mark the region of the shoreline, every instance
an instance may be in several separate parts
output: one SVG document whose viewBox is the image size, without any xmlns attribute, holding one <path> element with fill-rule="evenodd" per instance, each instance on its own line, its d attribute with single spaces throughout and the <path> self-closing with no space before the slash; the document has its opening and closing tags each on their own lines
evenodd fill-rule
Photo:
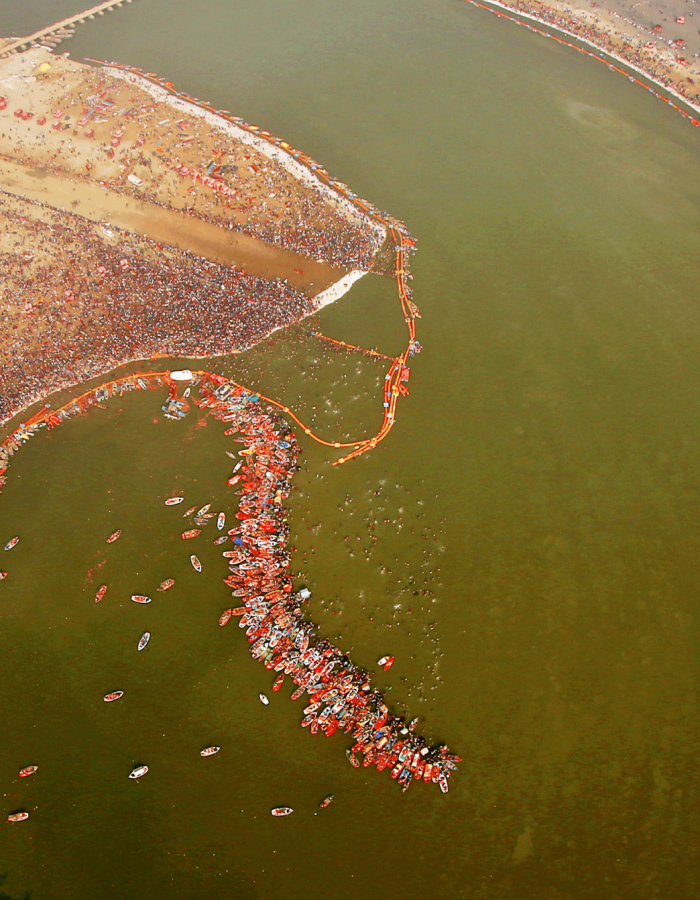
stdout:
<svg viewBox="0 0 700 900">
<path fill-rule="evenodd" d="M 603 28 L 598 20 L 595 29 L 601 36 L 591 33 L 595 28 L 575 16 L 571 7 L 562 5 L 556 7 L 539 4 L 542 10 L 547 10 L 547 15 L 543 14 L 532 4 L 507 3 L 503 0 L 464 0 L 469 4 L 509 20 L 594 58 L 638 84 L 679 112 L 695 126 L 700 128 L 700 87 L 692 98 L 683 93 L 684 85 L 668 76 L 664 81 L 658 72 L 642 66 L 639 59 L 632 59 L 622 51 L 622 47 L 604 43 L 603 36 L 613 44 L 613 36 L 617 36 L 621 42 L 641 42 L 641 35 L 623 34 L 614 30 L 611 25 Z M 594 49 L 639 75 L 660 90 L 672 96 L 698 115 L 697 117 L 656 92 L 648 85 L 581 46 L 583 44 Z M 700 85 L 700 65 L 691 66 L 686 59 L 687 72 L 697 76 L 697 82 L 686 73 L 686 78 L 693 83 Z M 658 53 L 656 58 L 651 57 L 658 67 L 677 65 L 677 58 L 672 64 L 670 56 L 665 60 Z M 637 55 L 643 49 L 652 52 L 648 41 L 643 47 L 631 45 Z M 549 31 L 534 28 L 524 19 L 544 25 Z M 559 38 L 558 34 L 565 35 L 578 43 L 570 43 Z M 577 28 L 586 31 L 583 35 Z"/>
</svg>

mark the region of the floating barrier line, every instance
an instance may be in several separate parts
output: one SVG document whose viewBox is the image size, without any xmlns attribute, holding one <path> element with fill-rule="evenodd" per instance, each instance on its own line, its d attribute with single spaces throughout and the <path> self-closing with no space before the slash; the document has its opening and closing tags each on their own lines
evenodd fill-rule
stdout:
<svg viewBox="0 0 700 900">
<path fill-rule="evenodd" d="M 695 126 L 700 128 L 700 120 L 686 110 L 653 89 L 650 85 L 610 62 L 611 59 L 621 63 L 629 69 L 639 74 L 657 87 L 672 95 L 685 104 L 696 113 L 700 113 L 700 107 L 672 88 L 668 87 L 627 59 L 601 47 L 588 38 L 580 36 L 559 25 L 551 23 L 531 12 L 522 11 L 497 0 L 489 0 L 497 9 L 478 0 L 466 0 L 466 1 L 500 18 L 505 18 L 538 34 L 593 58 L 606 65 L 609 69 L 623 75 L 669 105 Z M 575 40 L 593 47 L 605 55 L 605 57 L 563 39 L 556 35 L 525 22 L 520 17 L 530 19 L 569 36 Z M 508 10 L 508 12 L 502 12 L 498 10 Z"/>
<path fill-rule="evenodd" d="M 89 57 L 85 61 L 130 73 L 205 111 L 212 113 L 272 145 L 308 169 L 316 179 L 352 205 L 362 215 L 375 222 L 393 242 L 396 256 L 395 274 L 402 312 L 408 329 L 409 341 L 404 353 L 395 358 L 328 338 L 319 334 L 313 335 L 339 345 L 393 361 L 385 378 L 383 397 L 384 416 L 381 428 L 372 438 L 349 442 L 334 442 L 325 440 L 316 434 L 288 407 L 269 397 L 263 398 L 292 417 L 308 436 L 325 446 L 334 448 L 353 447 L 353 452 L 333 462 L 335 467 L 372 449 L 389 434 L 395 423 L 398 397 L 409 392 L 401 383 L 408 379 L 407 357 L 420 350 L 420 346 L 416 340 L 415 319 L 417 312 L 410 299 L 408 254 L 415 246 L 415 240 L 410 236 L 404 223 L 386 213 L 380 211 L 367 201 L 358 197 L 344 184 L 334 179 L 314 160 L 268 132 L 247 123 L 225 110 L 216 110 L 209 104 L 175 89 L 174 85 L 153 73 L 146 73 L 138 68 Z"/>
<path fill-rule="evenodd" d="M 375 358 L 379 358 L 389 360 L 393 360 L 394 358 L 373 349 L 364 348 L 342 341 L 329 337 L 319 332 L 315 332 L 297 323 L 296 327 L 310 335 L 338 346 L 344 349 L 356 351 Z"/>
</svg>

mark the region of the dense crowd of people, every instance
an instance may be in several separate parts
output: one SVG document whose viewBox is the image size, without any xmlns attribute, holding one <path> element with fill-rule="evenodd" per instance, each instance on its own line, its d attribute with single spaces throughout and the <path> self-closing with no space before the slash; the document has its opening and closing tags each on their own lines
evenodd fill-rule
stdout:
<svg viewBox="0 0 700 900">
<path fill-rule="evenodd" d="M 269 281 L 181 252 L 160 250 L 152 242 L 128 236 L 117 246 L 98 238 L 95 226 L 78 216 L 56 213 L 51 221 L 32 220 L 4 208 L 0 226 L 5 239 L 0 243 L 1 281 L 7 301 L 0 308 L 0 323 L 4 336 L 0 352 L 0 420 L 5 420 L 35 398 L 103 373 L 128 360 L 158 356 L 203 357 L 243 350 L 255 344 L 276 329 L 294 322 L 313 311 L 313 300 L 284 281 Z"/>
</svg>

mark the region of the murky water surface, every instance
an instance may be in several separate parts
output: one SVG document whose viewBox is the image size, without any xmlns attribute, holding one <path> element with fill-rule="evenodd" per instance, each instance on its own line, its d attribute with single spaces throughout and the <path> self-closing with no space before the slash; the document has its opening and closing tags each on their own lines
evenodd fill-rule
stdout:
<svg viewBox="0 0 700 900">
<path fill-rule="evenodd" d="M 386 774 L 348 766 L 342 736 L 311 738 L 285 688 L 265 709 L 256 698 L 273 680 L 249 655 L 240 630 L 215 626 L 228 597 L 216 547 L 202 543 L 203 574 L 195 576 L 179 538 L 181 518 L 161 502 L 172 493 L 233 512 L 224 482 L 230 468 L 220 425 L 192 414 L 180 425 L 163 420 L 155 393 L 127 398 L 33 440 L 18 456 L 1 500 L 0 543 L 18 532 L 22 543 L 0 561 L 12 574 L 0 587 L 0 693 L 4 720 L 0 757 L 3 809 L 33 809 L 29 823 L 1 826 L 0 863 L 6 895 L 52 898 L 374 898 L 696 898 L 699 861 L 698 594 L 700 590 L 699 401 L 700 134 L 658 101 L 600 65 L 467 5 L 447 0 L 138 1 L 82 27 L 65 49 L 156 71 L 216 106 L 230 108 L 311 154 L 359 193 L 404 219 L 419 241 L 414 284 L 422 344 L 394 432 L 372 455 L 333 469 L 327 451 L 307 439 L 290 507 L 295 569 L 313 591 L 312 615 L 368 668 L 385 652 L 398 660 L 382 680 L 395 707 L 419 715 L 425 732 L 448 743 L 466 759 L 445 797 L 420 783 L 403 796 Z M 383 367 L 362 357 L 336 354 L 296 328 L 241 357 L 220 359 L 210 366 L 286 401 L 325 435 L 356 437 L 377 427 Z M 391 281 L 367 277 L 317 320 L 326 333 L 391 353 L 403 346 L 404 328 Z M 81 5 L 46 1 L 2 8 L 16 34 Z M 128 601 L 170 575 L 177 585 L 145 608 Z M 274 821 L 268 809 L 283 803 L 296 808 L 293 817 Z M 135 643 L 146 628 L 154 634 L 147 652 L 136 654 Z M 139 783 L 125 776 L 140 761 L 152 769 Z M 100 698 L 115 687 L 126 691 L 120 703 L 105 705 Z M 15 772 L 35 761 L 41 771 L 24 782 Z M 111 586 L 101 605 L 91 599 L 102 580 Z M 203 761 L 198 750 L 214 742 L 223 751 Z M 336 803 L 316 816 L 316 804 L 330 791 Z M 104 537 L 117 527 L 124 536 L 107 550 Z"/>
</svg>

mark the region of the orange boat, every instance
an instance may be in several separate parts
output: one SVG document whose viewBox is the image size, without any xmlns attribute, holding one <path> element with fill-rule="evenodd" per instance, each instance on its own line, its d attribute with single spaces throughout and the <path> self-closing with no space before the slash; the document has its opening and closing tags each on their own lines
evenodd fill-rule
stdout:
<svg viewBox="0 0 700 900">
<path fill-rule="evenodd" d="M 166 591 L 175 584 L 175 579 L 169 578 L 171 579 L 167 579 L 160 584 L 157 589 L 159 591 Z"/>
<path fill-rule="evenodd" d="M 8 573 L 9 572 L 0 572 L 0 581 L 5 579 L 7 577 Z"/>
<path fill-rule="evenodd" d="M 211 756 L 219 752 L 221 748 L 217 746 L 212 746 L 204 749 L 199 753 L 203 757 Z"/>
<path fill-rule="evenodd" d="M 102 584 L 96 593 L 95 598 L 96 603 L 101 601 L 104 597 L 107 591 L 107 584 Z"/>
<path fill-rule="evenodd" d="M 226 625 L 231 619 L 233 613 L 233 609 L 226 609 L 219 619 L 219 625 L 222 627 Z"/>
<path fill-rule="evenodd" d="M 121 535 L 122 532 L 121 529 L 112 533 L 107 539 L 107 543 L 112 543 L 116 541 Z"/>
<path fill-rule="evenodd" d="M 195 537 L 201 533 L 201 529 L 192 529 L 182 533 L 182 539 L 190 539 Z"/>
<path fill-rule="evenodd" d="M 114 691 L 104 696 L 103 700 L 106 702 L 110 702 L 119 699 L 123 696 L 123 691 Z"/>
<path fill-rule="evenodd" d="M 19 777 L 27 777 L 35 773 L 38 769 L 38 765 L 32 765 L 22 769 L 19 773 Z"/>
</svg>

